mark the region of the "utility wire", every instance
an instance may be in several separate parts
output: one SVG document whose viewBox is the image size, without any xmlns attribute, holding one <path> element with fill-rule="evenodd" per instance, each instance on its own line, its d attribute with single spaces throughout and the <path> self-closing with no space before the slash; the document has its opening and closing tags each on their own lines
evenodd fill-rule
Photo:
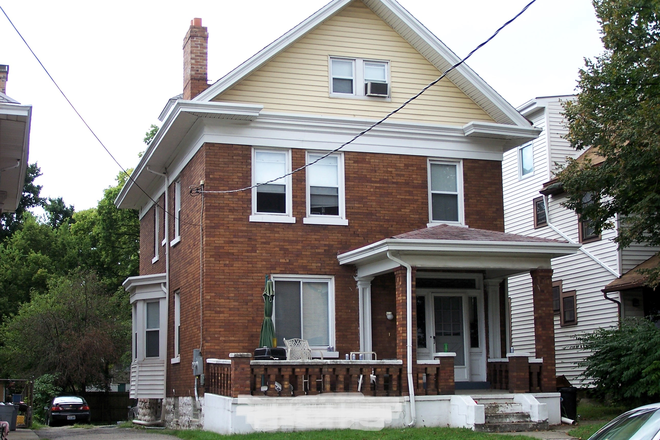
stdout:
<svg viewBox="0 0 660 440">
<path fill-rule="evenodd" d="M 523 14 L 536 0 L 531 0 L 520 12 L 501 26 L 486 40 L 473 49 L 468 55 L 450 67 L 444 73 L 398 107 L 338 147 L 324 154 L 313 161 L 295 169 L 288 173 L 265 182 L 237 189 L 213 191 L 205 190 L 201 187 L 190 188 L 190 195 L 209 194 L 225 194 L 241 192 L 272 183 L 299 172 L 348 146 L 386 121 L 443 79 L 452 71 L 464 63 L 476 52 L 491 41 L 502 30 Z M 137 182 L 122 166 L 89 125 L 54 79 L 1 6 L 0 9 L 26 46 L 38 62 L 72 109 L 106 152 L 126 175 L 131 182 L 138 188 L 156 205 L 160 206 Z M 173 217 L 176 215 L 162 208 L 165 213 Z"/>
<path fill-rule="evenodd" d="M 486 40 L 473 49 L 469 54 L 446 70 L 440 77 L 430 83 L 398 107 L 379 120 L 357 134 L 355 136 L 338 147 L 328 152 L 311 162 L 297 168 L 283 175 L 264 182 L 241 188 L 229 190 L 205 190 L 200 187 L 190 189 L 191 195 L 202 194 L 227 194 L 241 192 L 245 191 L 275 182 L 299 172 L 319 162 L 329 156 L 343 149 L 354 142 L 386 121 L 443 79 L 452 71 L 464 63 L 477 51 L 487 44 L 500 33 L 499 32 L 509 25 L 525 12 L 536 0 L 531 0 L 520 12 L 501 26 Z"/>
<path fill-rule="evenodd" d="M 80 113 L 52 76 L 28 43 L 21 33 L 14 24 L 2 6 L 0 6 L 0 9 L 23 42 L 57 89 L 78 117 L 89 131 L 120 169 L 135 186 L 147 196 L 149 200 L 163 209 L 164 213 L 175 218 L 175 214 L 169 212 L 148 194 L 126 170 L 119 162 L 102 141 Z M 187 223 L 185 224 L 198 225 L 191 223 Z"/>
</svg>

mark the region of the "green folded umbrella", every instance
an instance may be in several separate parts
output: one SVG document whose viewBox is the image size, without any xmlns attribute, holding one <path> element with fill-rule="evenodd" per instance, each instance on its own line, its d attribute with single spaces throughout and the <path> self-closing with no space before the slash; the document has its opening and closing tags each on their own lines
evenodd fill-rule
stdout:
<svg viewBox="0 0 660 440">
<path fill-rule="evenodd" d="M 262 325 L 259 343 L 259 347 L 275 347 L 277 344 L 275 334 L 275 330 L 272 318 L 274 294 L 273 283 L 267 275 L 266 277 L 265 289 L 263 293 L 264 305 L 264 319 Z"/>
</svg>

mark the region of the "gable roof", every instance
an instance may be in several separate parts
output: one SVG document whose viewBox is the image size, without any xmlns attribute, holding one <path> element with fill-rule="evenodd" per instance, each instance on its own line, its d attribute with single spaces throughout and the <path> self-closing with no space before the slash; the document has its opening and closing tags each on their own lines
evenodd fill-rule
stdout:
<svg viewBox="0 0 660 440">
<path fill-rule="evenodd" d="M 192 100 L 208 102 L 245 78 L 318 26 L 343 9 L 353 1 L 361 1 L 442 73 L 461 60 L 446 45 L 394 0 L 333 0 L 308 18 L 230 72 Z M 531 125 L 523 116 L 496 92 L 465 63 L 446 75 L 450 80 L 499 124 L 515 125 L 527 127 Z"/>
</svg>

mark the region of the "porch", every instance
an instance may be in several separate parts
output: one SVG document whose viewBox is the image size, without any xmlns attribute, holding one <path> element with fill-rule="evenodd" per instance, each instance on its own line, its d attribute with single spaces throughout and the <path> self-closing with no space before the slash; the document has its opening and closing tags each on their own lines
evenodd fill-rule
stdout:
<svg viewBox="0 0 660 440">
<path fill-rule="evenodd" d="M 242 395 L 279 398 L 312 395 L 351 393 L 360 393 L 364 396 L 379 397 L 400 397 L 410 395 L 402 360 L 312 360 L 308 361 L 270 360 L 253 360 L 250 353 L 231 353 L 229 359 L 206 359 L 206 393 L 236 398 Z M 488 373 L 490 390 L 513 393 L 542 392 L 541 385 L 542 361 L 532 358 L 526 353 L 514 353 L 505 358 L 489 360 Z M 418 360 L 413 374 L 414 396 L 456 395 L 456 384 L 454 378 L 454 353 L 439 353 L 436 360 Z M 461 393 L 482 392 L 483 389 L 464 389 Z"/>
<path fill-rule="evenodd" d="M 205 429 L 225 434 L 290 430 L 347 429 L 376 430 L 384 428 L 401 428 L 412 425 L 464 427 L 483 430 L 488 423 L 490 408 L 515 409 L 526 414 L 528 422 L 525 426 L 543 426 L 560 423 L 558 393 L 512 393 L 495 390 L 455 390 L 453 356 L 449 353 L 435 360 L 417 362 L 413 379 L 415 384 L 412 397 L 408 393 L 407 380 L 402 360 L 354 360 L 271 361 L 253 360 L 251 354 L 233 353 L 226 359 L 206 359 L 206 391 L 204 397 Z M 507 385 L 509 377 L 524 377 L 523 372 L 514 369 L 523 367 L 528 359 L 521 354 L 495 362 L 499 386 Z M 529 384 L 537 383 L 541 364 L 527 361 L 527 380 Z"/>
</svg>

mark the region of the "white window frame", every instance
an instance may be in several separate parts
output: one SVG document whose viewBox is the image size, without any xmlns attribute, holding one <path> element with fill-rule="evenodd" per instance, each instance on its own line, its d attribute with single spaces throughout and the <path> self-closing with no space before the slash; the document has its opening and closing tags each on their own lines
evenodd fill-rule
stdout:
<svg viewBox="0 0 660 440">
<path fill-rule="evenodd" d="M 345 212 L 345 192 L 344 169 L 344 158 L 343 153 L 335 153 L 327 156 L 337 158 L 338 206 L 338 215 L 320 215 L 311 213 L 311 188 L 309 176 L 313 171 L 314 165 L 306 167 L 306 216 L 303 220 L 303 224 L 336 225 L 347 226 L 348 222 Z M 328 153 L 309 151 L 306 154 L 306 163 L 309 164 L 314 160 L 318 159 L 318 156 L 323 156 Z"/>
<path fill-rule="evenodd" d="M 271 275 L 275 287 L 278 281 L 301 282 L 301 287 L 300 291 L 302 296 L 302 283 L 327 283 L 328 287 L 328 317 L 329 345 L 318 346 L 309 344 L 315 350 L 321 350 L 327 352 L 336 346 L 335 339 L 335 282 L 334 277 L 330 276 L 316 275 L 293 275 L 285 274 L 283 275 Z M 277 329 L 276 315 L 277 301 L 277 292 L 275 292 L 275 297 L 273 313 L 275 328 Z M 304 338 L 304 334 L 300 336 Z M 302 321 L 301 328 L 302 330 Z"/>
<path fill-rule="evenodd" d="M 296 219 L 292 214 L 292 192 L 291 165 L 291 151 L 288 149 L 275 149 L 253 148 L 252 153 L 252 214 L 249 218 L 250 222 L 292 223 L 295 223 Z M 283 177 L 285 188 L 285 213 L 261 213 L 257 211 L 257 194 L 256 157 L 258 152 L 265 152 L 285 154 L 285 168 L 286 176 Z"/>
<path fill-rule="evenodd" d="M 154 236 L 153 234 L 154 242 L 154 256 L 152 259 L 152 264 L 156 263 L 159 259 L 159 250 L 161 243 L 159 237 L 159 206 L 156 202 L 154 205 Z"/>
<path fill-rule="evenodd" d="M 175 183 L 174 200 L 174 239 L 170 242 L 170 246 L 174 246 L 181 241 L 180 229 L 181 211 L 181 181 L 177 180 Z"/>
<path fill-rule="evenodd" d="M 389 101 L 391 97 L 391 85 L 390 62 L 385 60 L 369 59 L 355 58 L 334 56 L 330 56 L 328 60 L 329 93 L 330 97 L 349 98 L 372 99 L 382 101 Z M 377 97 L 367 96 L 365 92 L 365 63 L 372 63 L 383 64 L 385 67 L 386 81 L 388 85 L 388 97 Z M 353 63 L 353 93 L 341 93 L 333 91 L 333 60 L 344 61 L 349 61 Z"/>
<path fill-rule="evenodd" d="M 162 344 L 163 336 L 163 303 L 159 300 L 148 300 L 143 302 L 144 324 L 144 329 L 142 333 L 143 337 L 142 352 L 144 359 L 160 359 L 164 358 L 163 348 Z M 147 332 L 158 332 L 158 356 L 147 356 Z M 150 328 L 148 326 L 148 310 L 149 304 L 158 304 L 158 327 Z"/>
<path fill-rule="evenodd" d="M 181 340 L 180 329 L 181 304 L 180 297 L 180 291 L 178 290 L 174 292 L 174 345 L 173 350 L 174 354 L 174 358 L 171 359 L 171 363 L 175 364 L 180 362 L 180 344 Z"/>
<path fill-rule="evenodd" d="M 519 179 L 525 179 L 530 177 L 534 175 L 535 170 L 534 155 L 534 143 L 528 143 L 518 148 L 517 156 L 518 158 L 518 163 Z M 531 152 L 531 170 L 524 174 L 523 161 L 524 156 L 523 151 L 527 149 L 528 147 Z"/>
<path fill-rule="evenodd" d="M 441 159 L 429 159 L 427 165 L 428 189 L 429 224 L 427 226 L 431 226 L 439 224 L 464 225 L 464 199 L 463 176 L 463 165 L 462 161 L 457 161 Z M 442 220 L 433 220 L 433 197 L 434 191 L 432 191 L 432 165 L 452 165 L 456 167 L 456 178 L 457 192 L 456 190 L 457 200 L 458 218 L 456 221 Z"/>
</svg>

